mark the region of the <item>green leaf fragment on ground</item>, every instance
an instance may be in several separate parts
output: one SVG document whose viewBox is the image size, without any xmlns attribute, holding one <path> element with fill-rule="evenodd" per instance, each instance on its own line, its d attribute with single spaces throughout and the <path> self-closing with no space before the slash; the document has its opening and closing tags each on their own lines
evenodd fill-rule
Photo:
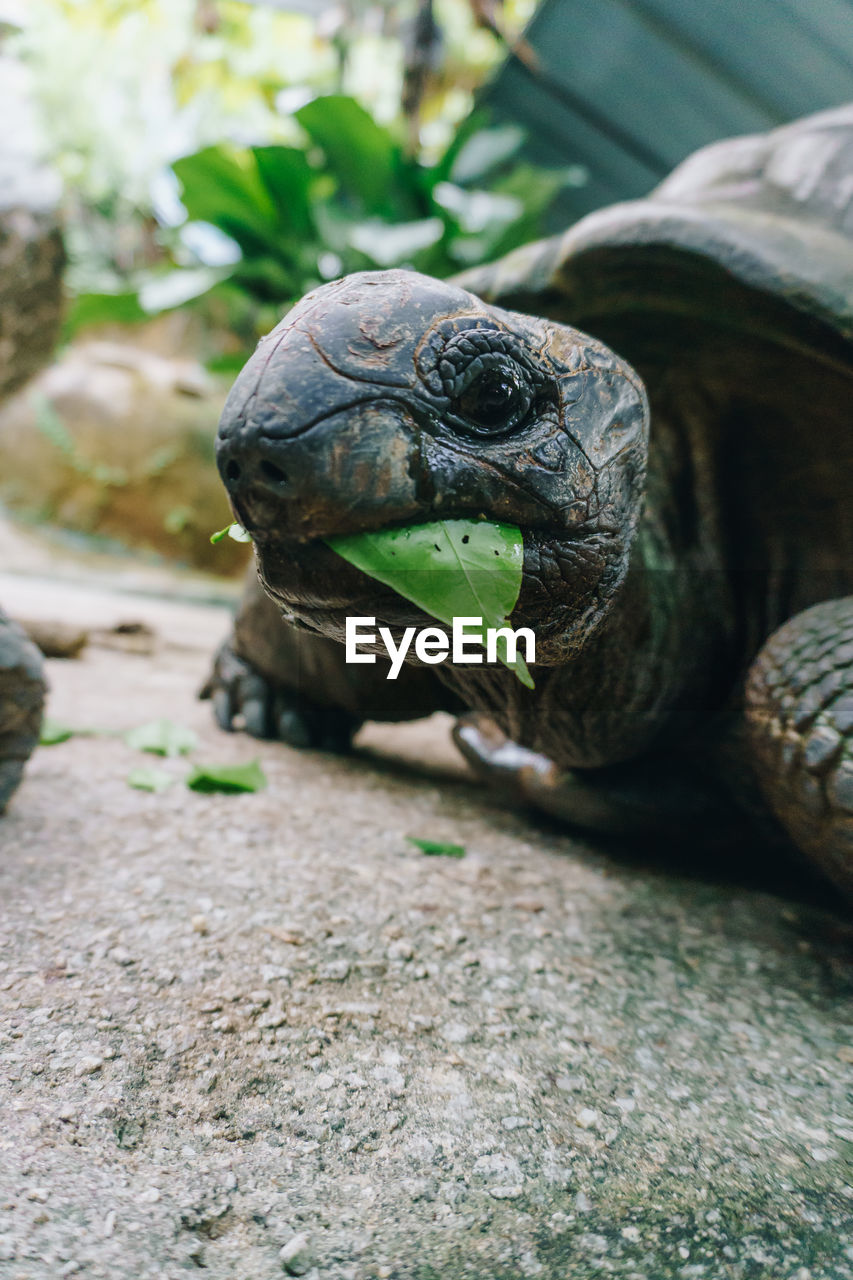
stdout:
<svg viewBox="0 0 853 1280">
<path fill-rule="evenodd" d="M 125 734 L 125 742 L 132 748 L 167 757 L 173 757 L 186 754 L 197 746 L 197 737 L 194 732 L 167 719 L 161 719 L 138 726 Z"/>
<path fill-rule="evenodd" d="M 143 768 L 134 769 L 127 777 L 128 785 L 134 788 L 150 792 L 157 792 L 164 791 L 173 784 L 175 780 L 173 776 L 163 770 L 156 768 Z"/>
<path fill-rule="evenodd" d="M 208 793 L 215 792 L 231 793 L 244 792 L 254 792 L 264 789 L 267 785 L 267 779 L 256 759 L 245 765 L 203 765 L 193 768 L 186 778 L 186 786 L 195 791 Z"/>
<path fill-rule="evenodd" d="M 45 717 L 42 723 L 39 740 L 40 745 L 46 746 L 59 744 L 71 738 L 75 732 L 72 728 Z"/>
<path fill-rule="evenodd" d="M 523 564 L 523 540 L 518 526 L 483 521 L 444 520 L 406 528 L 383 530 L 329 539 L 327 544 L 352 565 L 395 591 L 450 628 L 455 617 L 481 617 L 485 628 L 505 627 L 520 594 Z M 529 688 L 535 687 L 522 656 L 508 662 L 503 643 L 504 655 L 498 657 Z"/>
<path fill-rule="evenodd" d="M 248 543 L 252 541 L 251 536 L 242 526 L 235 522 L 232 523 L 220 530 L 214 533 L 210 537 L 210 542 L 215 545 L 228 537 L 235 541 L 243 543 Z"/>
<path fill-rule="evenodd" d="M 459 859 L 465 856 L 466 851 L 464 846 L 452 843 L 428 840 L 407 836 L 406 839 L 428 856 L 444 856 Z"/>
</svg>

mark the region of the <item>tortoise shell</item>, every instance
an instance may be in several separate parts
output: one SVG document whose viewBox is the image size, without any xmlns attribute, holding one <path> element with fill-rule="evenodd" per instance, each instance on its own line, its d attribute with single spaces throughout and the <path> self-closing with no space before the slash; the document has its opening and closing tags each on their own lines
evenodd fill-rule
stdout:
<svg viewBox="0 0 853 1280">
<path fill-rule="evenodd" d="M 649 307 L 679 314 L 708 315 L 713 267 L 732 283 L 768 296 L 826 325 L 848 344 L 853 340 L 853 108 L 852 104 L 802 119 L 771 132 L 718 142 L 690 156 L 646 199 L 617 204 L 589 215 L 562 235 L 521 248 L 497 263 L 467 272 L 460 281 L 480 297 L 535 312 L 557 308 L 589 321 Z M 790 317 L 781 325 L 783 339 L 792 321 Z M 692 288 L 696 281 L 705 281 L 706 288 Z"/>
<path fill-rule="evenodd" d="M 812 116 L 771 132 L 717 143 L 687 158 L 647 199 L 623 203 L 591 214 L 560 236 L 526 246 L 493 265 L 465 273 L 460 283 L 490 302 L 567 322 L 596 335 L 633 364 L 645 382 L 651 405 L 651 472 L 666 424 L 690 439 L 689 453 L 706 458 L 698 485 L 685 476 L 682 490 L 703 492 L 716 511 L 722 572 L 734 574 L 747 654 L 777 623 L 813 602 L 853 592 L 853 123 L 853 104 Z"/>
</svg>

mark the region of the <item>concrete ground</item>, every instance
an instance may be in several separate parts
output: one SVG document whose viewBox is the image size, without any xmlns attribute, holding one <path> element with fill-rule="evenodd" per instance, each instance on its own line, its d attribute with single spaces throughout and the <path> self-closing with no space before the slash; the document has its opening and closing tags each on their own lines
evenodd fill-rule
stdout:
<svg viewBox="0 0 853 1280">
<path fill-rule="evenodd" d="M 198 1269 L 221 1280 L 268 1280 L 291 1273 L 319 1280 L 571 1280 L 614 1276 L 629 1280 L 838 1280 L 853 1276 L 853 1195 L 844 1176 L 852 1149 L 849 925 L 821 906 L 709 879 L 600 849 L 500 806 L 473 783 L 448 747 L 446 719 L 404 728 L 367 728 L 354 757 L 334 759 L 220 733 L 195 694 L 228 617 L 224 608 L 116 594 L 115 590 L 0 575 L 0 600 L 12 615 L 60 617 L 98 627 L 142 619 L 156 629 L 156 653 L 146 656 L 91 644 L 79 660 L 49 663 L 51 717 L 97 733 L 38 750 L 0 828 L 0 1110 L 0 1277 L 47 1280 L 68 1276 L 172 1280 Z M 186 760 L 166 761 L 174 787 L 154 795 L 127 786 L 130 770 L 157 761 L 126 746 L 120 732 L 163 716 L 197 731 L 196 762 L 260 760 L 270 785 L 260 794 L 203 795 L 185 789 Z M 422 856 L 407 835 L 463 843 L 463 860 Z"/>
</svg>

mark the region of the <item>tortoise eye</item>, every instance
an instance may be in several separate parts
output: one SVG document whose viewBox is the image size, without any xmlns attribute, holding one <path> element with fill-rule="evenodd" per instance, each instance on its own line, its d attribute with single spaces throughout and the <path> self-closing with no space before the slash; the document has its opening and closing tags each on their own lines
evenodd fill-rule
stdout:
<svg viewBox="0 0 853 1280">
<path fill-rule="evenodd" d="M 475 376 L 457 399 L 454 406 L 457 414 L 477 429 L 484 432 L 505 431 L 520 423 L 529 410 L 532 399 L 530 387 L 522 372 L 510 365 L 503 364 L 498 367 L 487 368 Z"/>
</svg>

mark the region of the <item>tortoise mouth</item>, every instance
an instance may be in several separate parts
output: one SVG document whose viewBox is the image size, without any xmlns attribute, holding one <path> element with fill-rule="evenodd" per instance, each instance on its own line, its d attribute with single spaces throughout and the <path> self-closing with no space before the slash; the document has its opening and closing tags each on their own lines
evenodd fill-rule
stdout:
<svg viewBox="0 0 853 1280">
<path fill-rule="evenodd" d="M 260 578 L 266 590 L 280 606 L 286 618 L 328 637 L 343 641 L 348 617 L 370 617 L 399 635 L 406 627 L 435 625 L 435 619 L 395 591 L 344 560 L 322 537 L 302 541 L 273 534 L 256 540 Z M 611 577 L 621 553 L 618 536 L 587 528 L 571 532 L 523 528 L 524 562 L 521 592 L 512 616 L 514 624 L 532 626 L 542 641 L 572 630 L 572 620 L 583 617 L 601 590 L 602 579 Z M 405 527 L 413 522 L 400 522 L 379 528 Z"/>
</svg>

